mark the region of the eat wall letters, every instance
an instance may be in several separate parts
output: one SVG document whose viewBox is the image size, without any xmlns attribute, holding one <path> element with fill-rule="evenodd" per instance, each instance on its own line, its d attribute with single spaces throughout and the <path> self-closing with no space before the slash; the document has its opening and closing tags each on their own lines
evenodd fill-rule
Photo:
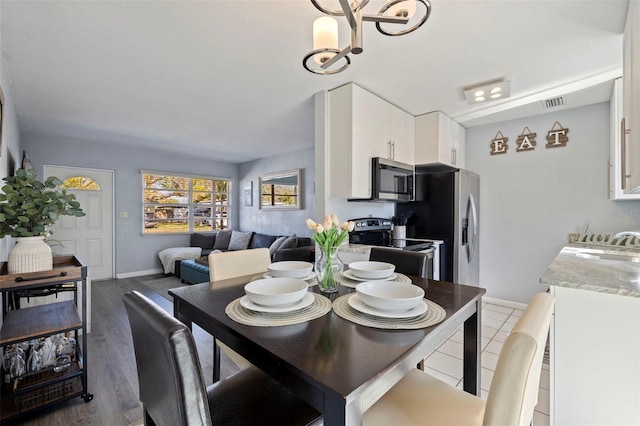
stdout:
<svg viewBox="0 0 640 426">
<path fill-rule="evenodd" d="M 557 120 L 552 127 L 547 133 L 546 139 L 547 141 L 546 148 L 565 147 L 569 140 L 567 134 L 570 128 L 564 128 Z M 516 140 L 516 152 L 530 151 L 535 149 L 536 145 L 536 139 L 537 133 L 534 133 L 526 126 Z M 506 154 L 508 149 L 508 143 L 509 138 L 503 135 L 499 130 L 490 144 L 490 155 Z"/>
</svg>

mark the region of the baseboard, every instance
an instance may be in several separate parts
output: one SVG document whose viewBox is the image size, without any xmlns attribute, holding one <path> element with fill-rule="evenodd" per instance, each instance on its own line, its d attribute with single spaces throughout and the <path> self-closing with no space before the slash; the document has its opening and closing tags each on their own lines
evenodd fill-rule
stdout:
<svg viewBox="0 0 640 426">
<path fill-rule="evenodd" d="M 523 310 L 526 309 L 527 305 L 519 302 L 511 301 L 492 297 L 486 296 L 482 297 L 483 302 L 494 304 L 511 308 Z"/>
<path fill-rule="evenodd" d="M 164 272 L 161 268 L 159 268 L 155 269 L 142 271 L 128 272 L 129 273 L 116 274 L 116 279 L 130 278 L 135 277 L 149 275 L 161 273 L 165 273 Z"/>
</svg>

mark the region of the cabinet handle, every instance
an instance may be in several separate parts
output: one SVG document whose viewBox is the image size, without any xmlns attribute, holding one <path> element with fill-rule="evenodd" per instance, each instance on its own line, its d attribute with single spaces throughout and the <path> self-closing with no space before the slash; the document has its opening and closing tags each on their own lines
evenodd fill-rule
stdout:
<svg viewBox="0 0 640 426">
<path fill-rule="evenodd" d="M 387 144 L 388 146 L 388 153 L 387 158 L 390 159 L 392 158 L 391 149 L 391 140 L 389 140 Z"/>
<path fill-rule="evenodd" d="M 451 148 L 451 159 L 452 165 L 456 165 L 456 150 L 455 148 Z"/>
<path fill-rule="evenodd" d="M 620 128 L 621 138 L 621 187 L 623 190 L 626 189 L 626 179 L 632 176 L 631 175 L 627 175 L 626 170 L 626 135 L 630 133 L 630 129 L 626 129 L 626 121 L 624 117 L 621 120 L 621 130 Z"/>
<path fill-rule="evenodd" d="M 15 278 L 15 282 L 19 282 L 36 281 L 46 279 L 50 279 L 59 277 L 63 277 L 67 276 L 67 273 L 68 272 L 64 271 L 57 274 L 47 276 L 43 276 L 31 278 L 25 278 L 20 276 Z"/>
<path fill-rule="evenodd" d="M 392 153 L 392 157 L 390 158 L 395 160 L 395 142 L 393 141 L 391 141 Z"/>
</svg>

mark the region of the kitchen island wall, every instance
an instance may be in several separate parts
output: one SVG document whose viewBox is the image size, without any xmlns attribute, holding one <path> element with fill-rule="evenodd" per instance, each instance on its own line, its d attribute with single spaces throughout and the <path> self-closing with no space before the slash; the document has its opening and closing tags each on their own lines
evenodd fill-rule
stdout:
<svg viewBox="0 0 640 426">
<path fill-rule="evenodd" d="M 480 174 L 480 286 L 487 288 L 487 296 L 527 303 L 533 294 L 545 288 L 539 283 L 540 277 L 567 241 L 567 234 L 588 231 L 594 233 L 614 232 L 622 230 L 640 230 L 640 201 L 610 201 L 608 196 L 609 118 L 609 102 L 549 113 L 532 117 L 466 129 L 466 168 Z M 567 147 L 547 149 L 545 137 L 556 121 L 569 130 Z M 533 151 L 516 152 L 516 140 L 526 126 L 536 134 L 537 145 Z M 507 154 L 491 156 L 489 145 L 499 131 L 509 138 Z"/>
</svg>

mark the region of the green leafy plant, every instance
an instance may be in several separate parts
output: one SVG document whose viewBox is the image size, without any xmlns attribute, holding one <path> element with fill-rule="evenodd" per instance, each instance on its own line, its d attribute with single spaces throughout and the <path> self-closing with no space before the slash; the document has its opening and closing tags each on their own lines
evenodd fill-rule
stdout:
<svg viewBox="0 0 640 426">
<path fill-rule="evenodd" d="M 59 178 L 51 176 L 43 182 L 38 180 L 35 170 L 18 169 L 14 175 L 3 179 L 7 183 L 1 188 L 0 199 L 0 238 L 10 235 L 12 237 L 22 237 L 43 236 L 47 235 L 47 227 L 54 224 L 61 215 L 81 217 L 85 215 L 74 195 L 68 194 L 65 189 L 59 190 L 55 189 L 63 183 Z"/>
</svg>

